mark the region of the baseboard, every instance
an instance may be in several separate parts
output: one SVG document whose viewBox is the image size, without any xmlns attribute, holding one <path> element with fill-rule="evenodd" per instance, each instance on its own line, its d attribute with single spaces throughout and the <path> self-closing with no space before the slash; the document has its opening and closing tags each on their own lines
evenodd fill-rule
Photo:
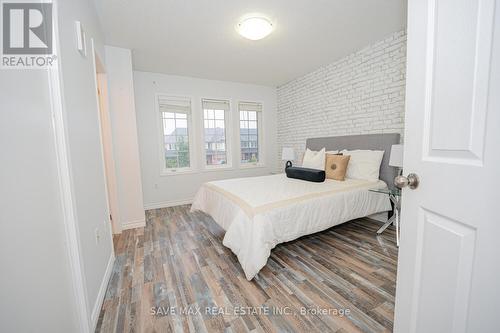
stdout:
<svg viewBox="0 0 500 333">
<path fill-rule="evenodd" d="M 124 230 L 137 228 L 144 227 L 145 227 L 145 219 L 138 219 L 140 220 L 136 220 L 122 223 L 122 231 Z"/>
<path fill-rule="evenodd" d="M 91 324 L 93 328 L 92 332 L 95 331 L 99 316 L 100 312 L 104 299 L 108 284 L 111 277 L 112 272 L 115 259 L 114 253 L 112 252 L 109 258 L 105 273 L 100 286 L 97 297 L 96 301 L 92 310 L 91 317 Z"/>
<path fill-rule="evenodd" d="M 188 199 L 174 200 L 155 203 L 147 204 L 144 205 L 144 209 L 147 210 L 163 208 L 177 206 L 182 205 L 191 204 L 194 198 L 190 198 Z"/>
</svg>

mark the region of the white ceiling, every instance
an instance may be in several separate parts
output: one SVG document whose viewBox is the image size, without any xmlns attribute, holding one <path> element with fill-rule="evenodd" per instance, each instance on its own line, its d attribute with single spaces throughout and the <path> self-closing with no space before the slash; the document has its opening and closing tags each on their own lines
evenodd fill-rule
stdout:
<svg viewBox="0 0 500 333">
<path fill-rule="evenodd" d="M 133 68 L 138 70 L 203 78 L 278 86 L 349 54 L 406 26 L 406 0 L 141 0 L 95 0 L 105 35 L 106 44 L 133 49 Z M 274 22 L 275 30 L 271 35 L 260 41 L 245 40 L 234 29 L 241 16 L 253 12 L 265 14 Z"/>
</svg>

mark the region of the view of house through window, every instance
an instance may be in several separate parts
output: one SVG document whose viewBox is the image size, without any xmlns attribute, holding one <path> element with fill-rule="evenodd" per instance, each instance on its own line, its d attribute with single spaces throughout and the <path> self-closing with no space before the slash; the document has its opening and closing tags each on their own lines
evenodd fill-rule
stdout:
<svg viewBox="0 0 500 333">
<path fill-rule="evenodd" d="M 181 99 L 177 100 L 160 97 L 159 101 L 163 130 L 163 136 L 165 167 L 167 169 L 175 169 L 190 168 L 189 136 L 189 130 L 188 125 L 191 108 L 190 101 Z"/>
<path fill-rule="evenodd" d="M 241 160 L 241 164 L 254 163 L 259 163 L 259 127 L 260 123 L 259 119 L 262 108 L 261 104 L 243 102 L 239 103 L 240 123 L 240 138 Z"/>
<path fill-rule="evenodd" d="M 228 165 L 228 159 L 226 139 L 226 114 L 229 110 L 229 101 L 203 99 L 202 102 L 204 121 L 204 145 L 206 165 L 211 166 L 224 165 Z"/>
<path fill-rule="evenodd" d="M 192 114 L 190 98 L 184 97 L 175 97 L 159 95 L 158 102 L 162 127 L 162 167 L 165 172 L 174 172 L 181 169 L 192 169 L 192 162 L 190 144 L 193 139 L 190 135 L 191 118 Z M 203 146 L 205 165 L 210 167 L 225 166 L 230 165 L 230 150 L 228 143 L 227 130 L 229 126 L 230 101 L 224 100 L 202 99 L 203 125 Z M 261 160 L 262 104 L 253 102 L 238 102 L 239 121 L 240 163 L 244 165 L 260 164 Z"/>
</svg>

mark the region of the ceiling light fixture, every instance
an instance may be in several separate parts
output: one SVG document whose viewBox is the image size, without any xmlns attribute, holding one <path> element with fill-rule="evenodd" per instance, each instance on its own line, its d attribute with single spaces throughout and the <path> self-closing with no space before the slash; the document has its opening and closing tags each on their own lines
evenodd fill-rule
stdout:
<svg viewBox="0 0 500 333">
<path fill-rule="evenodd" d="M 271 22 L 266 18 L 258 16 L 254 16 L 243 19 L 237 26 L 237 30 L 239 34 L 248 39 L 253 40 L 259 40 L 264 38 L 270 34 L 273 30 L 273 26 Z"/>
</svg>

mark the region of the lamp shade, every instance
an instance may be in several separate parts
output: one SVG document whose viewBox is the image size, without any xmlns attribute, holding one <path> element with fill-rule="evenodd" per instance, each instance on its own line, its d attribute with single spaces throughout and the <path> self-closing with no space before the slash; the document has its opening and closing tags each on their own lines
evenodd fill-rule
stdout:
<svg viewBox="0 0 500 333">
<path fill-rule="evenodd" d="M 293 148 L 289 147 L 284 147 L 282 151 L 282 160 L 288 160 L 292 161 L 295 160 L 295 152 Z"/>
<path fill-rule="evenodd" d="M 390 166 L 399 167 L 403 167 L 403 153 L 404 149 L 402 144 L 398 144 L 396 145 L 392 145 L 391 150 L 389 164 Z"/>
</svg>

